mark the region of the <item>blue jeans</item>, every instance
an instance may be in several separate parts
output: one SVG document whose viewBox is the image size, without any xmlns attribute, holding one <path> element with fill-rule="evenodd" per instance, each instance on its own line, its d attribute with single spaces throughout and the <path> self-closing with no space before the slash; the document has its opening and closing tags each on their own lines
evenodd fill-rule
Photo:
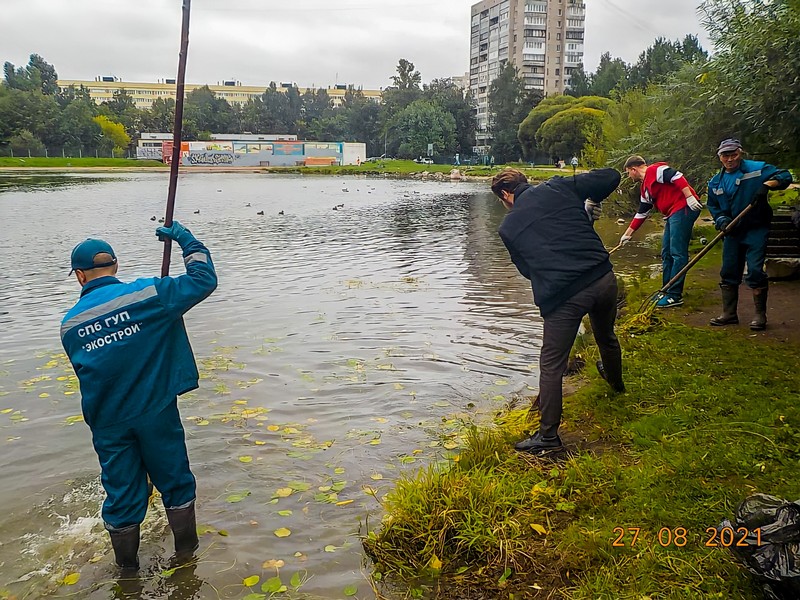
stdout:
<svg viewBox="0 0 800 600">
<path fill-rule="evenodd" d="M 141 523 L 145 517 L 148 499 L 147 478 L 148 473 L 157 490 L 161 493 L 164 506 L 170 508 L 181 506 L 195 498 L 196 485 L 194 476 L 190 470 L 183 428 L 175 399 L 159 414 L 145 416 L 129 420 L 117 425 L 93 431 L 93 443 L 102 468 L 101 480 L 107 495 L 102 508 L 102 517 L 107 525 L 117 529 Z"/>
<path fill-rule="evenodd" d="M 748 271 L 745 281 L 746 285 L 753 289 L 768 287 L 768 278 L 764 268 L 769 231 L 769 227 L 752 229 L 742 233 L 733 232 L 723 239 L 722 266 L 720 274 L 722 283 L 738 287 L 742 281 L 745 263 Z"/>
<path fill-rule="evenodd" d="M 699 215 L 699 211 L 693 211 L 687 206 L 667 218 L 662 239 L 662 288 L 688 264 L 688 247 L 694 223 Z M 666 293 L 676 299 L 681 299 L 684 286 L 685 276 L 683 276 L 670 287 Z"/>
</svg>

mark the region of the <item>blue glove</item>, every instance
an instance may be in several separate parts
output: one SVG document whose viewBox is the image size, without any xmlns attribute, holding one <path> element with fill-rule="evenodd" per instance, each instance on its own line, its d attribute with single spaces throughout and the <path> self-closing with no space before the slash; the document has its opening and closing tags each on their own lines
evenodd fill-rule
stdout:
<svg viewBox="0 0 800 600">
<path fill-rule="evenodd" d="M 179 222 L 174 219 L 170 227 L 160 227 L 156 229 L 156 235 L 162 242 L 166 238 L 173 240 L 179 244 L 182 248 L 196 239 L 195 238 L 192 233 Z"/>
<path fill-rule="evenodd" d="M 715 222 L 715 226 L 716 230 L 721 231 L 725 229 L 732 222 L 732 218 L 723 214 L 722 216 L 718 217 Z"/>
</svg>

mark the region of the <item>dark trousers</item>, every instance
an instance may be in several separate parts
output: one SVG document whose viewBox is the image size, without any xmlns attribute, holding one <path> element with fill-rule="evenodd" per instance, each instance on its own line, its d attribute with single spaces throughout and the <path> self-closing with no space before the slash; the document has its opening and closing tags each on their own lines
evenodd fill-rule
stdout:
<svg viewBox="0 0 800 600">
<path fill-rule="evenodd" d="M 101 480 L 107 495 L 102 508 L 102 516 L 107 526 L 117 529 L 141 523 L 145 517 L 148 499 L 147 475 L 161 494 L 164 506 L 168 508 L 180 507 L 195 499 L 196 485 L 194 476 L 190 469 L 183 428 L 177 406 L 177 400 L 173 399 L 167 407 L 156 415 L 149 415 L 126 421 L 122 424 L 93 431 L 93 442 L 102 469 Z"/>
<path fill-rule="evenodd" d="M 738 235 L 736 231 L 723 239 L 722 267 L 720 274 L 722 283 L 732 286 L 737 287 L 742 283 L 744 268 L 746 264 L 748 271 L 744 281 L 749 288 L 756 289 L 767 287 L 768 283 L 768 278 L 764 268 L 769 232 L 768 226 L 761 228 L 755 228 Z"/>
<path fill-rule="evenodd" d="M 540 432 L 545 439 L 556 435 L 560 424 L 562 412 L 562 377 L 568 363 L 569 355 L 583 317 L 588 314 L 593 332 L 609 381 L 622 383 L 621 349 L 614 330 L 617 307 L 617 284 L 614 272 L 610 272 L 573 296 L 553 312 L 544 317 L 544 339 L 540 356 L 539 401 L 541 417 Z"/>
</svg>

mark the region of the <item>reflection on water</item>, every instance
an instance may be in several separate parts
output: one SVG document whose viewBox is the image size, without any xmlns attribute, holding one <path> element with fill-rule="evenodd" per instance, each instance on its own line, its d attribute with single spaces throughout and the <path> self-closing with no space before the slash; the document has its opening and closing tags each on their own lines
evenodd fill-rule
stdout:
<svg viewBox="0 0 800 600">
<path fill-rule="evenodd" d="M 102 497 L 88 429 L 81 421 L 76 383 L 60 348 L 57 325 L 80 291 L 68 274 L 70 249 L 86 236 L 104 237 L 115 247 L 123 280 L 158 272 L 162 246 L 155 240 L 153 218 L 163 215 L 167 173 L 70 179 L 75 184 L 44 192 L 28 188 L 0 193 L 0 216 L 8 227 L 0 242 L 0 263 L 7 281 L 0 291 L 0 461 L 5 485 L 0 490 L 0 585 L 19 595 L 76 594 L 83 598 L 116 598 L 133 584 L 133 598 L 241 598 L 275 584 L 309 597 L 342 598 L 345 587 L 357 586 L 359 599 L 373 596 L 364 576 L 359 535 L 381 520 L 380 500 L 398 474 L 458 452 L 463 424 L 535 383 L 541 328 L 528 283 L 517 274 L 495 232 L 504 212 L 482 184 L 278 176 L 253 174 L 196 174 L 181 177 L 176 216 L 210 247 L 221 278 L 217 292 L 187 315 L 186 321 L 201 372 L 201 388 L 180 400 L 193 468 L 198 479 L 198 525 L 202 534 L 198 564 L 172 572 L 168 560 L 172 541 L 160 506 L 150 510 L 143 526 L 140 581 L 115 583 L 109 544 L 98 517 Z M 624 226 L 610 225 L 609 237 L 619 236 Z M 64 585 L 64 578 L 79 573 L 78 583 Z M 172 270 L 183 270 L 176 250 Z"/>
</svg>

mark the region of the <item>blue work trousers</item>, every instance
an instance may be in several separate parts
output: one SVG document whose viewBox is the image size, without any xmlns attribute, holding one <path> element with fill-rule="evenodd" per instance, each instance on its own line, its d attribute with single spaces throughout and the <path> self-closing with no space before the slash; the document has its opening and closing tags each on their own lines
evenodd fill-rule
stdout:
<svg viewBox="0 0 800 600">
<path fill-rule="evenodd" d="M 723 239 L 722 267 L 720 274 L 722 283 L 737 287 L 742 283 L 745 264 L 747 265 L 747 274 L 744 278 L 746 285 L 753 289 L 768 287 L 768 278 L 764 268 L 769 231 L 769 227 L 759 227 L 740 233 L 735 230 Z"/>
<path fill-rule="evenodd" d="M 195 478 L 190 469 L 183 428 L 177 406 L 177 398 L 159 413 L 127 420 L 120 424 L 93 431 L 93 444 L 102 469 L 101 480 L 107 495 L 102 508 L 102 515 L 107 527 L 117 529 L 141 523 L 145 517 L 148 501 L 147 475 L 161 494 L 164 506 L 168 508 L 179 507 L 195 499 L 196 491 Z"/>
<path fill-rule="evenodd" d="M 699 215 L 699 211 L 693 211 L 687 206 L 671 215 L 666 219 L 662 242 L 662 288 L 688 264 L 688 248 L 694 223 Z M 666 291 L 667 295 L 677 299 L 682 297 L 685 280 L 685 274 Z"/>
</svg>

